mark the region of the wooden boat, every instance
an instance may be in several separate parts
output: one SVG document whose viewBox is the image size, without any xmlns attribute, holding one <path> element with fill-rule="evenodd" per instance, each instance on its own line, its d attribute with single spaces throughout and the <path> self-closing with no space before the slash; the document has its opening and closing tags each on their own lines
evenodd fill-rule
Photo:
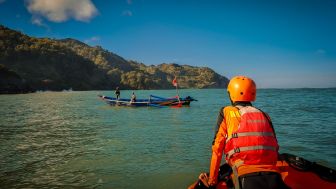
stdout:
<svg viewBox="0 0 336 189">
<path fill-rule="evenodd" d="M 132 107 L 151 106 L 157 107 L 168 106 L 177 106 L 179 107 L 184 105 L 187 106 L 193 101 L 198 101 L 193 98 L 189 96 L 188 96 L 184 98 L 180 98 L 177 96 L 169 98 L 166 98 L 153 95 L 150 95 L 148 99 L 138 99 L 135 101 L 131 101 L 131 99 L 129 99 L 119 98 L 119 99 L 102 95 L 98 95 L 100 98 L 110 105 L 115 106 L 128 106 Z"/>
</svg>

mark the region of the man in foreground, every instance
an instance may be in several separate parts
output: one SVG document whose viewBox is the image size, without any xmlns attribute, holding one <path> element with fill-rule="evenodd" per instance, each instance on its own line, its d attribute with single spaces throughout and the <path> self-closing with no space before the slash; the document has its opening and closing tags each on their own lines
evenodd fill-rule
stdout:
<svg viewBox="0 0 336 189">
<path fill-rule="evenodd" d="M 224 151 L 226 162 L 231 166 L 233 173 L 231 176 L 235 189 L 279 189 L 288 188 L 283 181 L 276 167 L 276 163 L 278 158 L 278 151 L 279 147 L 270 117 L 262 111 L 252 106 L 252 102 L 256 100 L 256 83 L 251 79 L 244 76 L 236 76 L 230 80 L 227 90 L 231 101 L 231 106 L 224 107 L 220 110 L 217 122 L 217 126 L 215 136 L 212 145 L 212 153 L 209 177 L 203 173 L 200 175 L 200 179 L 206 179 L 205 185 L 214 189 L 218 181 L 218 171 Z"/>
</svg>

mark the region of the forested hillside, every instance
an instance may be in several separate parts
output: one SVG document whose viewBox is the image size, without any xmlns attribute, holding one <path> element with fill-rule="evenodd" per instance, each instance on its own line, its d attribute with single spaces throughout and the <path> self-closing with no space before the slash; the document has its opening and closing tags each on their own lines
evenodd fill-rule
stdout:
<svg viewBox="0 0 336 189">
<path fill-rule="evenodd" d="M 0 93 L 14 93 L 29 92 L 39 90 L 60 90 L 72 88 L 74 90 L 110 90 L 118 86 L 124 89 L 165 89 L 174 88 L 171 84 L 172 79 L 177 75 L 180 88 L 206 88 L 227 87 L 228 79 L 205 67 L 197 67 L 185 65 L 180 65 L 172 63 L 147 66 L 145 64 L 127 60 L 98 46 L 93 47 L 74 39 L 61 39 L 37 38 L 28 36 L 19 32 L 0 25 L 0 76 L 1 80 L 0 85 Z"/>
</svg>

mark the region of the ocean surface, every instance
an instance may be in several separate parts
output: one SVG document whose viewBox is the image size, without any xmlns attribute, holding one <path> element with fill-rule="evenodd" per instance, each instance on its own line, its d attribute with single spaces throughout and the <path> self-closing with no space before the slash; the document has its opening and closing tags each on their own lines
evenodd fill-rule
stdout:
<svg viewBox="0 0 336 189">
<path fill-rule="evenodd" d="M 167 108 L 145 107 L 134 108 L 124 107 L 113 107 L 100 100 L 96 95 L 101 94 L 113 96 L 113 91 L 57 92 L 48 92 L 14 95 L 0 95 L 0 188 L 110 188 L 114 189 L 133 188 L 147 188 L 172 189 L 185 188 L 197 179 L 199 173 L 208 171 L 211 154 L 211 145 L 218 113 L 221 107 L 229 104 L 225 89 L 211 89 L 207 90 L 189 89 L 179 91 L 181 96 L 191 96 L 199 101 L 191 103 L 190 107 L 180 108 Z M 280 151 L 294 154 L 336 169 L 336 89 L 259 89 L 257 99 L 254 105 L 269 113 L 273 121 L 280 146 Z M 168 97 L 177 95 L 175 90 L 136 91 L 137 98 L 147 98 L 151 94 Z M 129 97 L 132 91 L 121 91 L 121 97 Z"/>
</svg>

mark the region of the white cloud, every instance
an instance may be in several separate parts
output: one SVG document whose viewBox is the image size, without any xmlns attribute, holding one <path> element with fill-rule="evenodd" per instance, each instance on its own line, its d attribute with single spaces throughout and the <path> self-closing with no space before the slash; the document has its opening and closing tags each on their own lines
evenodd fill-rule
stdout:
<svg viewBox="0 0 336 189">
<path fill-rule="evenodd" d="M 133 14 L 130 10 L 126 10 L 124 11 L 123 11 L 122 15 L 125 16 L 132 16 Z"/>
<path fill-rule="evenodd" d="M 43 20 L 41 18 L 37 17 L 33 17 L 31 20 L 33 25 L 34 24 L 40 26 L 44 25 L 43 22 Z"/>
<path fill-rule="evenodd" d="M 47 28 L 45 29 L 50 30 L 49 26 L 43 22 L 43 19 L 37 16 L 33 16 L 31 20 L 32 24 L 42 27 Z"/>
<path fill-rule="evenodd" d="M 29 12 L 33 14 L 33 15 L 37 15 L 45 17 L 50 21 L 57 22 L 63 22 L 71 18 L 81 21 L 89 21 L 93 17 L 99 13 L 91 0 L 26 0 L 26 6 Z"/>
<path fill-rule="evenodd" d="M 322 55 L 326 54 L 326 51 L 323 49 L 319 49 L 314 53 Z"/>
<path fill-rule="evenodd" d="M 83 41 L 86 43 L 90 43 L 88 44 L 96 43 L 100 41 L 100 37 L 98 36 L 94 36 L 92 37 Z"/>
</svg>

